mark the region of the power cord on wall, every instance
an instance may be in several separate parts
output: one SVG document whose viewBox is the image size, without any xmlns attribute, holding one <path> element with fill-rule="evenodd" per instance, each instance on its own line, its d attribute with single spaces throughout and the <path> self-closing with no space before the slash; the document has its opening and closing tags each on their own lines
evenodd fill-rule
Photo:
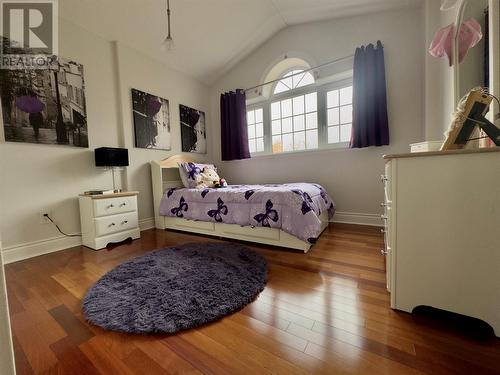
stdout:
<svg viewBox="0 0 500 375">
<path fill-rule="evenodd" d="M 59 232 L 65 236 L 70 237 L 81 237 L 81 234 L 67 234 L 60 229 L 60 228 L 48 214 L 44 214 L 43 216 L 45 217 L 53 223 Z"/>
</svg>

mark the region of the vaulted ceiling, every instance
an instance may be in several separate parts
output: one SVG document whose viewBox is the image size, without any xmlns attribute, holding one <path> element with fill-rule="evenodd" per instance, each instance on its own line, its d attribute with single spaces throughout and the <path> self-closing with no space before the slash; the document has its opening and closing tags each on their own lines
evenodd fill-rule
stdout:
<svg viewBox="0 0 500 375">
<path fill-rule="evenodd" d="M 198 79 L 206 84 L 210 84 L 252 51 L 282 29 L 291 25 L 327 19 L 350 16 L 398 8 L 419 6 L 421 0 L 170 0 L 172 15 L 172 33 L 175 43 L 174 50 L 166 52 L 161 48 L 161 44 L 166 35 L 166 0 L 59 0 L 60 16 L 109 40 L 116 40 L 172 67 Z"/>
</svg>

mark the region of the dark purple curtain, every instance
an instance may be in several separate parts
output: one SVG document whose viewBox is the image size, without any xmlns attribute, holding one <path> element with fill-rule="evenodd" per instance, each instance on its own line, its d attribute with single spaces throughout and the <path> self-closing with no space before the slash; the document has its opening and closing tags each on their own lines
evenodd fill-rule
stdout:
<svg viewBox="0 0 500 375">
<path fill-rule="evenodd" d="M 221 120 L 221 144 L 222 160 L 229 160 L 246 159 L 250 158 L 248 139 L 248 132 L 246 110 L 246 98 L 244 90 L 237 90 L 233 92 L 221 94 L 220 104 Z"/>
<path fill-rule="evenodd" d="M 389 144 L 389 131 L 387 109 L 385 69 L 383 46 L 379 40 L 376 47 L 371 44 L 356 49 L 354 60 L 353 85 L 353 120 L 350 148 L 362 148 L 372 146 L 380 146 Z"/>
</svg>

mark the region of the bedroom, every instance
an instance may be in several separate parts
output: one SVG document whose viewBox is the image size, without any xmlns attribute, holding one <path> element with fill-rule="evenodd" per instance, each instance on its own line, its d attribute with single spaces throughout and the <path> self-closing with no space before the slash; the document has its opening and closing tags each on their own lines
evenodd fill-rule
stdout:
<svg viewBox="0 0 500 375">
<path fill-rule="evenodd" d="M 495 235 L 500 213 L 498 147 L 486 138 L 449 146 L 459 150 L 431 151 L 442 145 L 458 100 L 476 86 L 487 87 L 496 98 L 500 92 L 499 1 L 377 0 L 210 0 L 87 1 L 61 0 L 54 5 L 53 43 L 60 61 L 54 70 L 0 70 L 2 109 L 0 132 L 0 245 L 7 288 L 0 287 L 0 373 L 82 373 L 499 373 L 500 351 L 499 254 Z M 121 317 L 121 327 L 103 327 L 91 313 L 115 303 L 112 297 L 94 298 L 104 275 L 122 265 L 147 274 L 153 270 L 126 262 L 186 244 L 201 244 L 197 251 L 229 252 L 226 263 L 202 263 L 209 255 L 190 262 L 167 251 L 164 259 L 181 264 L 164 272 L 186 269 L 169 289 L 161 283 L 165 296 L 207 304 L 207 295 L 191 296 L 193 286 L 213 287 L 215 306 L 188 310 L 181 320 L 179 311 L 149 315 L 139 323 L 136 310 Z M 371 74 L 381 89 L 367 99 L 381 100 L 365 122 L 388 136 L 350 148 L 351 135 L 359 129 L 351 110 L 369 90 L 356 88 L 355 50 L 371 45 L 383 58 L 385 78 Z M 481 29 L 460 64 L 449 64 L 453 51 L 434 36 L 459 18 L 461 5 L 465 5 L 462 23 L 475 18 Z M 207 208 L 185 195 L 177 161 L 216 165 L 217 176 L 205 183 L 226 179 L 229 188 L 199 188 L 196 200 L 209 199 Z M 136 306 L 159 302 L 153 289 L 127 289 L 118 294 Z M 127 149 L 122 165 L 96 166 L 98 148 Z M 237 95 L 239 118 L 221 110 L 221 96 L 237 89 L 247 90 Z M 223 267 L 240 267 L 231 256 L 240 251 L 257 262 L 258 270 L 244 278 L 252 266 L 232 273 Z M 498 128 L 498 104 L 490 96 L 488 119 Z M 81 196 L 84 192 L 116 189 L 123 193 Z M 440 59 L 428 53 L 432 42 L 442 47 Z M 432 306 L 435 310 L 411 313 L 415 306 Z M 40 100 L 17 102 L 14 97 L 32 98 L 35 92 Z M 237 123 L 243 133 L 222 131 Z M 162 211 L 160 203 L 177 200 Z M 411 156 L 411 146 L 425 151 Z M 2 27 L 4 37 L 14 31 Z M 232 304 L 216 300 L 225 296 Z M 134 276 L 121 275 L 132 283 Z"/>
</svg>

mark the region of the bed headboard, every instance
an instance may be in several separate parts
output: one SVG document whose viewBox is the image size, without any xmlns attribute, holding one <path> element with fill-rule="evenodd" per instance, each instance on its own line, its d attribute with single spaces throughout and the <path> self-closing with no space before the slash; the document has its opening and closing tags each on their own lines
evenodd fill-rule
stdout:
<svg viewBox="0 0 500 375">
<path fill-rule="evenodd" d="M 200 162 L 190 155 L 186 155 L 178 154 L 179 155 L 174 155 L 164 160 L 151 162 L 152 185 L 153 191 L 153 201 L 155 214 L 156 228 L 162 228 L 161 224 L 162 220 L 159 214 L 159 210 L 160 202 L 165 190 L 175 187 L 182 187 L 183 185 L 180 176 L 178 166 L 178 162 Z"/>
</svg>

